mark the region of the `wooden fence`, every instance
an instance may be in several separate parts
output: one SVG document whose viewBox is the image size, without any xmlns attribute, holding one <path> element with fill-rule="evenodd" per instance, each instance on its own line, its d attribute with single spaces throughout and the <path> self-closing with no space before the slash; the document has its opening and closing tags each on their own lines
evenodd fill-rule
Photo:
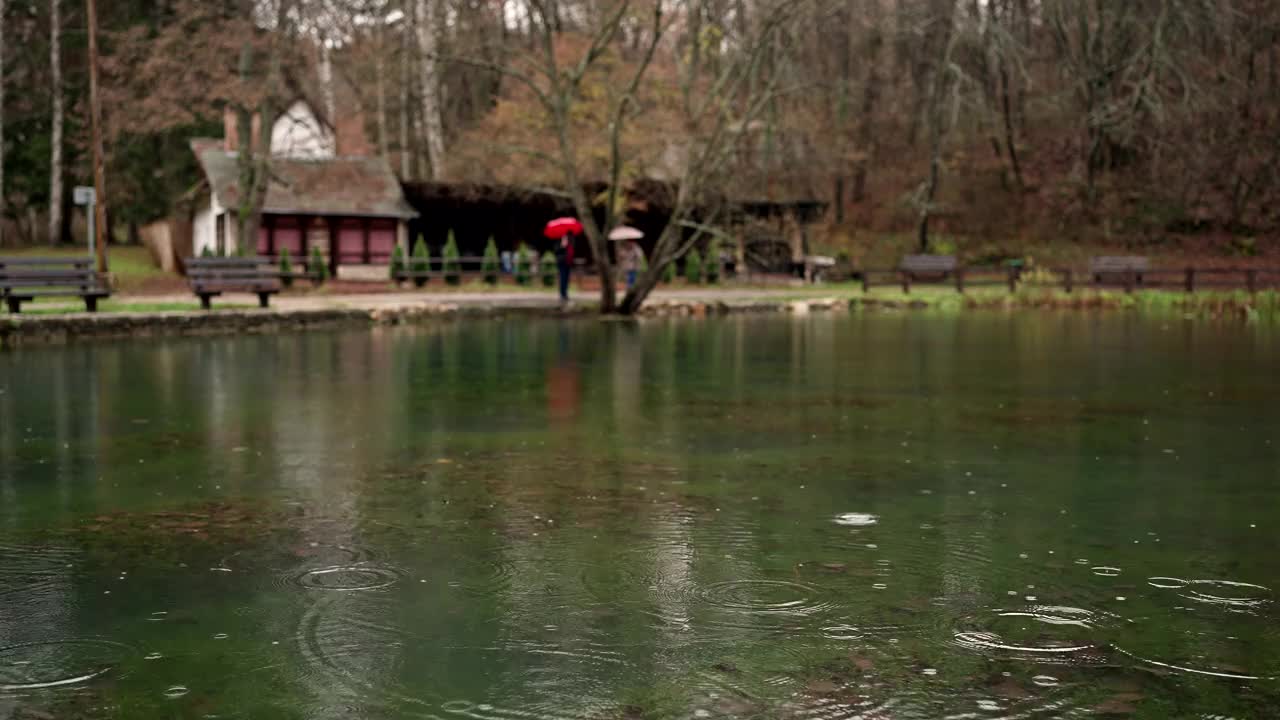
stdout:
<svg viewBox="0 0 1280 720">
<path fill-rule="evenodd" d="M 900 285 L 905 293 L 909 293 L 913 284 L 940 283 L 952 284 L 960 294 L 968 288 L 982 286 L 1005 286 L 1012 293 L 1030 283 L 1035 287 L 1059 288 L 1069 293 L 1077 288 L 1122 289 L 1127 293 L 1145 289 L 1174 290 L 1191 293 L 1204 289 L 1244 289 L 1251 293 L 1267 289 L 1280 289 L 1280 268 L 1251 267 L 1247 268 L 1206 267 L 1154 268 L 1136 271 L 1097 273 L 1075 268 L 1051 267 L 1032 272 L 1016 267 L 982 266 L 961 266 L 953 272 L 932 274 L 907 272 L 900 269 L 864 269 L 854 275 L 860 275 L 864 291 L 870 291 L 877 277 L 885 284 L 885 279 L 892 278 L 891 284 Z"/>
</svg>

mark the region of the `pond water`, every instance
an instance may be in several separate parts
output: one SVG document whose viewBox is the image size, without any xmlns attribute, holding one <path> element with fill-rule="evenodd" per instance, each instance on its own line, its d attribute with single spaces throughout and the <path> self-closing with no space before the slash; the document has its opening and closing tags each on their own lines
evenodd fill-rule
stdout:
<svg viewBox="0 0 1280 720">
<path fill-rule="evenodd" d="M 568 720 L 745 717 L 796 718 L 1267 717 L 1280 701 L 1280 553 L 1275 552 L 1280 516 L 1280 333 L 1269 327 L 1045 313 L 1030 315 L 869 315 L 644 322 L 639 325 L 525 320 L 317 334 L 100 344 L 0 353 L 0 718 L 432 718 L 436 720 Z"/>
</svg>

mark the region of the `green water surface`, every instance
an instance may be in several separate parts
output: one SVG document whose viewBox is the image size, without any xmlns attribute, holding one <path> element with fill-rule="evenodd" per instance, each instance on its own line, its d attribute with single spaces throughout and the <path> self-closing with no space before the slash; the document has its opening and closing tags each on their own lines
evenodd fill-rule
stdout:
<svg viewBox="0 0 1280 720">
<path fill-rule="evenodd" d="M 434 720 L 582 720 L 739 717 L 808 720 L 1031 717 L 1260 718 L 1280 716 L 1280 542 L 1280 333 L 1258 326 L 1047 313 L 1022 315 L 869 315 L 607 323 L 516 320 L 267 337 L 135 341 L 0 353 L 0 718 L 430 718 Z"/>
</svg>

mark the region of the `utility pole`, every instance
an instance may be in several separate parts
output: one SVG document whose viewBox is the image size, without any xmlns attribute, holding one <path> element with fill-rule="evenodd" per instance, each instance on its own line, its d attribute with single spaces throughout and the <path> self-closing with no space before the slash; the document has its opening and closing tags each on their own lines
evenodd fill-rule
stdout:
<svg viewBox="0 0 1280 720">
<path fill-rule="evenodd" d="M 93 208 L 96 216 L 95 231 L 95 242 L 97 258 L 98 273 L 108 273 L 107 244 L 106 199 L 103 158 L 101 107 L 99 93 L 98 70 L 98 51 L 96 35 L 97 23 L 96 0 L 87 0 L 87 23 L 90 82 L 91 136 L 93 170 L 96 202 Z"/>
</svg>

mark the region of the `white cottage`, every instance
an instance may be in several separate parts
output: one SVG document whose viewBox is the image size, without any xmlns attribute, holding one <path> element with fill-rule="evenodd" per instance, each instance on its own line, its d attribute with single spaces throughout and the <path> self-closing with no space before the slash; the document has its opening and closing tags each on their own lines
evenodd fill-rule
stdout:
<svg viewBox="0 0 1280 720">
<path fill-rule="evenodd" d="M 271 124 L 271 174 L 258 237 L 246 251 L 275 258 L 286 248 L 295 259 L 304 257 L 318 247 L 334 274 L 358 274 L 357 267 L 386 266 L 397 243 L 407 249 L 407 221 L 417 215 L 405 199 L 399 182 L 385 158 L 362 155 L 340 155 L 335 130 L 305 100 L 296 101 Z M 197 139 L 190 142 L 206 178 L 193 220 L 192 236 L 195 253 L 231 254 L 241 247 L 237 233 L 236 209 L 241 195 L 237 159 L 239 145 L 233 116 L 227 118 L 224 140 Z"/>
</svg>

